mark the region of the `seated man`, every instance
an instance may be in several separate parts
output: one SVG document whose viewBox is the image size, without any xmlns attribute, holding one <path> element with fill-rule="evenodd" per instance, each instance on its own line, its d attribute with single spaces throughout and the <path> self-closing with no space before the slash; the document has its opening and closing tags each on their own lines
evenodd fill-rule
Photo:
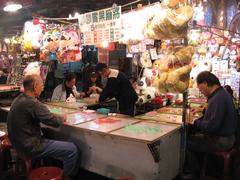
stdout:
<svg viewBox="0 0 240 180">
<path fill-rule="evenodd" d="M 54 126 L 58 126 L 63 120 L 63 118 L 53 115 L 47 108 L 47 107 L 37 100 L 43 89 L 43 82 L 40 76 L 36 75 L 30 75 L 26 76 L 23 82 L 24 92 L 17 97 L 12 104 L 10 111 L 8 115 L 7 122 L 8 134 L 10 139 L 13 146 L 19 154 L 25 157 L 35 159 L 52 157 L 63 161 L 64 173 L 67 176 L 71 176 L 76 174 L 79 157 L 79 154 L 76 145 L 70 142 L 57 141 L 48 139 L 43 139 L 41 133 L 40 122 L 50 125 Z"/>
<path fill-rule="evenodd" d="M 187 148 L 185 172 L 189 172 L 193 175 L 199 175 L 200 165 L 200 160 L 204 159 L 200 156 L 206 153 L 220 151 L 225 151 L 230 149 L 234 145 L 235 139 L 235 135 L 237 119 L 236 112 L 234 105 L 233 100 L 230 94 L 221 86 L 218 78 L 213 74 L 207 71 L 204 71 L 199 74 L 196 79 L 198 87 L 201 93 L 207 97 L 207 102 L 208 104 L 202 117 L 194 121 L 194 122 L 190 127 L 191 134 L 190 135 L 187 144 Z M 193 177 L 189 178 L 192 179 Z"/>
<path fill-rule="evenodd" d="M 76 83 L 76 78 L 75 74 L 71 73 L 69 73 L 66 77 L 64 82 L 56 87 L 54 90 L 52 97 L 52 101 L 66 101 L 70 96 L 71 95 L 76 98 L 81 98 L 79 97 L 84 96 L 85 93 L 82 92 L 78 93 L 75 85 Z"/>
</svg>

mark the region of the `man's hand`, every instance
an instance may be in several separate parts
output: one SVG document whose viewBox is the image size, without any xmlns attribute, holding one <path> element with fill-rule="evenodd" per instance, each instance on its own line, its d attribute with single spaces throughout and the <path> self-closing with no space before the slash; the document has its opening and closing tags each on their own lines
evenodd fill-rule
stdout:
<svg viewBox="0 0 240 180">
<path fill-rule="evenodd" d="M 66 123 L 67 121 L 67 115 L 65 114 L 53 114 L 57 117 L 60 117 L 62 119 L 61 123 Z"/>
<path fill-rule="evenodd" d="M 96 98 L 95 103 L 98 104 L 99 102 L 99 98 Z"/>
<path fill-rule="evenodd" d="M 194 120 L 196 120 L 192 117 L 194 116 L 190 116 L 187 121 L 187 124 L 194 124 Z"/>
<path fill-rule="evenodd" d="M 78 93 L 80 94 L 80 98 L 82 98 L 86 96 L 86 94 L 87 93 L 83 92 Z"/>
<path fill-rule="evenodd" d="M 199 107 L 191 109 L 190 113 L 194 116 L 195 115 L 198 113 L 203 112 L 204 107 L 200 106 Z"/>
<path fill-rule="evenodd" d="M 95 86 L 93 86 L 89 88 L 92 92 L 96 93 L 97 89 L 97 87 Z"/>
</svg>

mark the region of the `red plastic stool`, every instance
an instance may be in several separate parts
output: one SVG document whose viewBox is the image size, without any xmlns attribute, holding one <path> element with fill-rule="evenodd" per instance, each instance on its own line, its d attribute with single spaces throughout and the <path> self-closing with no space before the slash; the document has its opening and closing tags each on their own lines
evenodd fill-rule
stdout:
<svg viewBox="0 0 240 180">
<path fill-rule="evenodd" d="M 59 168 L 55 167 L 50 167 L 50 166 L 48 167 L 42 167 L 32 170 L 31 174 L 30 172 L 30 178 L 28 179 L 33 180 L 63 180 L 63 170 Z"/>
<path fill-rule="evenodd" d="M 125 177 L 120 177 L 115 180 L 135 180 L 133 178 Z"/>
<path fill-rule="evenodd" d="M 5 174 L 4 169 L 8 164 L 10 160 L 10 159 L 3 158 L 5 157 L 3 156 L 7 154 L 4 153 L 7 153 L 12 147 L 12 145 L 7 135 L 6 136 L 6 132 L 5 134 L 1 133 L 2 131 L 0 133 L 0 178 L 1 180 L 4 175 Z"/>
<path fill-rule="evenodd" d="M 224 152 L 216 152 L 206 155 L 206 157 L 204 158 L 202 170 L 201 177 L 200 179 L 206 180 L 204 179 L 210 178 L 205 174 L 206 172 L 207 163 L 209 155 L 214 155 L 219 157 L 223 159 L 223 168 L 224 166 L 223 173 L 223 180 L 229 180 L 230 178 L 230 168 L 231 164 L 230 164 L 233 157 L 237 152 L 237 149 L 233 148 L 228 151 Z"/>
</svg>

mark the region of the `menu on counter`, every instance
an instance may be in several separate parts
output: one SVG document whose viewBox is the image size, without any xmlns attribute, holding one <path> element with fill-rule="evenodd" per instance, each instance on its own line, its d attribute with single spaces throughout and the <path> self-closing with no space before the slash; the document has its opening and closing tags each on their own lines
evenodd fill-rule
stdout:
<svg viewBox="0 0 240 180">
<path fill-rule="evenodd" d="M 111 134 L 129 138 L 133 138 L 135 139 L 149 141 L 151 142 L 171 132 L 180 128 L 180 125 L 172 124 L 150 123 L 152 122 L 140 122 L 140 123 L 128 125 L 128 126 L 115 131 L 111 132 Z"/>
<path fill-rule="evenodd" d="M 105 117 L 103 118 L 99 118 L 92 121 L 77 125 L 78 127 L 82 128 L 96 131 L 101 132 L 107 133 L 112 131 L 126 126 L 130 124 L 132 124 L 138 122 L 138 120 L 132 118 L 132 119 L 125 118 L 109 117 Z"/>
<path fill-rule="evenodd" d="M 52 105 L 45 104 L 48 109 L 49 109 L 51 113 L 60 115 L 72 113 L 77 111 L 73 109 L 71 109 L 65 108 L 56 106 L 52 106 Z"/>
<path fill-rule="evenodd" d="M 150 120 L 160 122 L 167 122 L 171 123 L 182 124 L 182 115 L 173 114 L 161 113 L 160 113 L 156 111 L 153 111 L 149 112 L 143 115 L 136 116 L 135 118 L 143 120 Z"/>
<path fill-rule="evenodd" d="M 82 111 L 84 112 L 80 112 L 69 114 L 67 116 L 67 123 L 70 124 L 74 125 L 89 121 L 97 119 L 104 117 L 106 116 L 104 115 L 96 114 L 96 112 Z"/>
<path fill-rule="evenodd" d="M 52 101 L 54 102 L 48 102 L 47 104 L 61 107 L 66 108 L 74 109 L 78 109 L 83 108 L 83 107 L 88 105 L 87 103 L 81 102 L 64 102 L 66 101 L 62 102 L 56 102 Z"/>
</svg>

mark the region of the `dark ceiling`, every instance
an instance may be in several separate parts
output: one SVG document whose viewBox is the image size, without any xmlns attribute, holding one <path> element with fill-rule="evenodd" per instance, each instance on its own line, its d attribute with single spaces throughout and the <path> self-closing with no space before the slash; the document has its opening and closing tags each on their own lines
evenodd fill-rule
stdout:
<svg viewBox="0 0 240 180">
<path fill-rule="evenodd" d="M 15 35 L 19 32 L 20 33 L 23 27 L 24 21 L 31 20 L 34 15 L 49 17 L 67 17 L 71 12 L 72 16 L 75 12 L 84 13 L 104 8 L 111 7 L 115 2 L 117 5 L 121 5 L 134 1 L 132 0 L 19 0 L 23 5 L 23 9 L 19 10 L 19 11 L 14 13 L 4 12 L 3 8 L 6 2 L 11 0 L 0 0 L 0 38 L 8 36 Z M 150 2 L 148 0 L 144 1 L 141 1 L 142 4 Z M 130 6 L 127 8 L 131 8 Z"/>
</svg>

